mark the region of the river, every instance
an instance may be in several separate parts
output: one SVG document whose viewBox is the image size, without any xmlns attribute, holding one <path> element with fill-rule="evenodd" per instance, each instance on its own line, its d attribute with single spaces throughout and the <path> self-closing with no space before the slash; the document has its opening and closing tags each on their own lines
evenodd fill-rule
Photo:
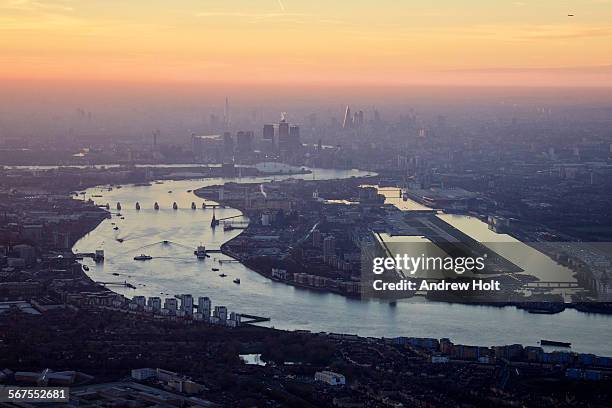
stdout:
<svg viewBox="0 0 612 408">
<path fill-rule="evenodd" d="M 583 313 L 570 309 L 555 315 L 530 314 L 512 307 L 494 307 L 431 302 L 421 298 L 413 298 L 400 301 L 394 306 L 375 300 L 363 301 L 334 294 L 311 291 L 271 281 L 238 263 L 229 262 L 220 264 L 218 260 L 228 260 L 223 255 L 215 254 L 203 261 L 198 261 L 192 253 L 200 242 L 212 250 L 239 234 L 239 230 L 225 231 L 221 228 L 210 229 L 213 209 L 201 210 L 202 200 L 187 190 L 227 182 L 261 182 L 275 177 L 227 179 L 216 178 L 193 180 L 167 181 L 149 186 L 126 185 L 119 189 L 91 188 L 86 191 L 85 198 L 93 197 L 97 204 L 110 203 L 113 214 L 117 202 L 122 203 L 123 220 L 115 214 L 77 242 L 74 247 L 75 252 L 89 252 L 99 249 L 105 249 L 106 261 L 100 265 L 85 259 L 90 269 L 87 273 L 96 281 L 127 281 L 137 286 L 135 290 L 117 286 L 112 289 L 127 296 L 139 295 L 164 297 L 188 292 L 196 296 L 209 296 L 215 305 L 224 304 L 232 311 L 270 317 L 268 325 L 289 330 L 300 329 L 381 337 L 401 336 L 447 338 L 457 343 L 479 345 L 500 345 L 518 343 L 534 346 L 543 338 L 572 342 L 572 350 L 612 356 L 612 343 L 607 340 L 612 333 L 610 316 Z M 317 170 L 315 174 L 317 179 L 347 178 L 367 174 L 357 170 Z M 475 217 L 446 216 L 455 226 L 480 230 L 487 226 Z M 225 208 L 214 211 L 217 218 L 241 215 L 237 209 Z M 150 254 L 154 259 L 143 262 L 134 261 L 133 257 L 142 253 Z M 313 178 L 311 174 L 282 177 Z M 155 202 L 160 204 L 159 212 L 152 209 Z M 234 278 L 241 278 L 240 286 L 232 282 Z M 178 204 L 179 210 L 172 210 L 173 201 Z M 135 210 L 136 201 L 142 206 L 140 211 Z M 192 201 L 196 203 L 197 211 L 190 208 Z M 220 268 L 221 272 L 213 272 L 211 268 Z M 222 271 L 227 277 L 219 277 Z"/>
</svg>

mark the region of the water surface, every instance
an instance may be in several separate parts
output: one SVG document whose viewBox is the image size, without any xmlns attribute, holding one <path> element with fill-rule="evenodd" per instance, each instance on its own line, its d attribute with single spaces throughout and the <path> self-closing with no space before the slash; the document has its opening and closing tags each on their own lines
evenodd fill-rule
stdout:
<svg viewBox="0 0 612 408">
<path fill-rule="evenodd" d="M 480 345 L 499 345 L 518 343 L 534 346 L 542 338 L 572 342 L 575 351 L 612 355 L 612 344 L 610 340 L 612 319 L 607 316 L 582 313 L 570 310 L 554 315 L 536 315 L 511 307 L 498 308 L 494 307 L 438 303 L 416 298 L 400 301 L 395 307 L 378 300 L 363 301 L 332 294 L 306 290 L 271 281 L 238 263 L 231 262 L 219 263 L 227 257 L 217 254 L 199 262 L 192 253 L 200 242 L 208 248 L 216 248 L 241 232 L 236 230 L 225 232 L 220 228 L 212 230 L 210 226 L 213 210 L 201 210 L 202 200 L 189 191 L 203 186 L 218 185 L 227 181 L 261 182 L 272 177 L 265 178 L 213 179 L 170 181 L 145 187 L 128 186 L 110 191 L 99 188 L 88 189 L 85 198 L 101 194 L 95 201 L 100 204 L 121 202 L 123 219 L 114 215 L 76 243 L 74 249 L 80 252 L 90 252 L 100 248 L 106 251 L 106 262 L 97 265 L 86 259 L 90 269 L 88 273 L 96 281 L 128 281 L 138 286 L 135 290 L 117 286 L 112 289 L 131 297 L 135 295 L 160 296 L 190 293 L 196 296 L 210 296 L 214 304 L 226 305 L 232 311 L 271 317 L 269 325 L 284 329 L 302 329 L 383 337 L 405 336 L 441 338 L 447 337 L 458 343 Z M 315 170 L 316 179 L 342 178 L 365 175 L 359 171 Z M 226 217 L 240 214 L 239 210 L 227 208 L 215 210 L 216 217 Z M 467 223 L 466 228 L 482 229 L 481 220 L 461 218 L 458 222 Z M 142 253 L 150 254 L 154 259 L 144 262 L 133 261 L 133 257 Z M 313 179 L 313 174 L 289 177 Z M 155 201 L 162 207 L 159 211 L 152 210 Z M 143 209 L 136 211 L 134 207 L 137 200 Z M 172 202 L 177 202 L 179 210 L 172 210 Z M 232 282 L 234 278 L 241 278 L 240 286 Z M 192 202 L 196 202 L 197 210 L 189 209 Z M 222 272 L 228 277 L 219 277 Z"/>
</svg>

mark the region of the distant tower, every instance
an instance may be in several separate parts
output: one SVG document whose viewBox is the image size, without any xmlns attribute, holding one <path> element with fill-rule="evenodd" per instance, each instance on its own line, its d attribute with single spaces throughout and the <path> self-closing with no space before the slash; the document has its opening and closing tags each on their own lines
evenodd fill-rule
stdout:
<svg viewBox="0 0 612 408">
<path fill-rule="evenodd" d="M 263 139 L 274 142 L 274 133 L 275 135 L 274 129 L 274 125 L 270 124 L 264 124 L 263 131 Z"/>
<path fill-rule="evenodd" d="M 159 130 L 157 128 L 152 134 L 152 147 L 153 151 L 157 151 L 158 145 L 158 138 L 160 135 L 161 134 Z"/>
<path fill-rule="evenodd" d="M 234 140 L 232 137 L 230 132 L 224 132 L 223 135 L 223 140 L 224 160 L 230 161 L 233 160 L 234 148 Z"/>
<path fill-rule="evenodd" d="M 286 119 L 286 114 L 284 111 L 281 115 L 281 119 L 278 125 L 278 145 L 280 150 L 288 150 L 290 144 L 289 133 L 289 124 Z"/>
<path fill-rule="evenodd" d="M 275 140 L 275 130 L 273 124 L 264 124 L 263 129 L 263 141 L 262 139 L 263 147 L 263 151 L 270 153 L 274 151 L 276 147 Z"/>
<path fill-rule="evenodd" d="M 291 125 L 289 128 L 289 140 L 290 148 L 293 150 L 297 150 L 302 146 L 300 138 L 300 130 L 299 126 L 295 125 Z"/>
<path fill-rule="evenodd" d="M 342 127 L 345 129 L 350 128 L 352 124 L 352 119 L 350 107 L 347 104 L 346 108 L 343 123 Z"/>
<path fill-rule="evenodd" d="M 357 125 L 361 127 L 362 126 L 364 125 L 364 112 L 361 110 L 359 110 L 357 114 Z"/>
<path fill-rule="evenodd" d="M 228 97 L 225 98 L 224 115 L 224 125 L 225 129 L 229 129 L 230 125 L 230 114 L 229 101 Z"/>
</svg>

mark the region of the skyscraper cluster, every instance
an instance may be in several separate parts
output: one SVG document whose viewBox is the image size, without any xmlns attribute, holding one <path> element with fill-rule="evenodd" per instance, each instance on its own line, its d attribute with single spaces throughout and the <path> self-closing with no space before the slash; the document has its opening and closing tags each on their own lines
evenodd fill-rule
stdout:
<svg viewBox="0 0 612 408">
<path fill-rule="evenodd" d="M 364 123 L 364 112 L 361 110 L 355 112 L 351 114 L 350 106 L 347 105 L 346 108 L 342 126 L 344 129 L 348 129 L 362 127 Z"/>
<path fill-rule="evenodd" d="M 263 141 L 271 146 L 277 147 L 281 154 L 296 153 L 301 146 L 300 133 L 300 128 L 296 125 L 292 125 L 288 122 L 284 113 L 283 113 L 277 127 L 277 132 L 273 124 L 265 124 L 263 128 Z"/>
</svg>

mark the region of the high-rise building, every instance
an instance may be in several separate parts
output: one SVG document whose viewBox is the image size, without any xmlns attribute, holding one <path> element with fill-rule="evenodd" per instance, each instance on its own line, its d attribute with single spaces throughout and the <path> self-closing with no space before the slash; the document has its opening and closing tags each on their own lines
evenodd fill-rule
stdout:
<svg viewBox="0 0 612 408">
<path fill-rule="evenodd" d="M 230 122 L 231 124 L 230 118 L 230 114 L 229 101 L 228 97 L 225 98 L 224 115 L 224 126 L 227 131 L 230 127 Z"/>
<path fill-rule="evenodd" d="M 210 319 L 211 311 L 211 302 L 210 298 L 206 297 L 199 297 L 198 300 L 198 312 L 203 316 L 201 317 L 205 320 L 209 320 Z"/>
<path fill-rule="evenodd" d="M 154 312 L 160 312 L 161 310 L 161 298 L 157 297 L 149 297 L 148 300 L 148 307 Z"/>
<path fill-rule="evenodd" d="M 276 150 L 275 137 L 274 139 L 275 133 L 274 124 L 264 124 L 263 130 L 263 134 L 261 147 L 262 151 L 268 154 L 272 153 Z"/>
<path fill-rule="evenodd" d="M 299 126 L 295 125 L 291 125 L 289 129 L 289 138 L 290 150 L 294 151 L 299 149 L 301 146 L 300 134 L 300 130 Z"/>
<path fill-rule="evenodd" d="M 234 140 L 232 137 L 230 132 L 224 132 L 223 135 L 223 148 L 224 152 L 225 160 L 227 160 L 233 157 L 234 149 Z"/>
<path fill-rule="evenodd" d="M 322 235 L 320 231 L 317 229 L 315 229 L 312 233 L 312 243 L 313 247 L 318 248 L 321 246 L 322 239 Z"/>
<path fill-rule="evenodd" d="M 356 114 L 354 121 L 354 124 L 358 127 L 360 127 L 364 125 L 364 112 L 361 110 L 359 110 Z"/>
<path fill-rule="evenodd" d="M 236 135 L 236 153 L 242 156 L 248 155 L 253 152 L 254 132 L 252 131 L 239 131 Z"/>
<path fill-rule="evenodd" d="M 184 312 L 186 314 L 185 315 L 189 316 L 193 315 L 193 296 L 190 294 L 184 294 L 180 296 L 181 300 L 181 305 L 180 310 Z"/>
<path fill-rule="evenodd" d="M 172 314 L 176 313 L 176 312 L 178 308 L 178 302 L 176 298 L 166 298 L 164 302 L 164 309 L 165 309 L 169 310 Z"/>
<path fill-rule="evenodd" d="M 140 307 L 144 307 L 146 303 L 146 299 L 145 296 L 134 296 L 132 300 L 134 303 Z"/>
<path fill-rule="evenodd" d="M 279 123 L 278 128 L 278 145 L 279 149 L 284 151 L 288 150 L 290 145 L 289 136 L 289 124 L 284 117 Z"/>
<path fill-rule="evenodd" d="M 345 129 L 351 128 L 352 126 L 352 119 L 350 107 L 347 104 L 346 108 L 343 123 L 342 127 Z"/>
<path fill-rule="evenodd" d="M 335 255 L 335 237 L 330 235 L 330 236 L 325 237 L 323 241 L 323 252 L 324 260 L 327 262 L 331 257 Z"/>
<path fill-rule="evenodd" d="M 157 149 L 158 137 L 160 136 L 160 132 L 157 128 L 152 134 L 152 147 L 154 151 Z"/>
<path fill-rule="evenodd" d="M 241 322 L 241 315 L 237 313 L 233 312 L 231 312 L 229 318 L 228 324 L 233 327 L 237 327 L 240 326 Z"/>
<path fill-rule="evenodd" d="M 227 307 L 223 306 L 215 306 L 213 316 L 217 318 L 223 325 L 227 319 Z"/>
<path fill-rule="evenodd" d="M 263 131 L 263 139 L 266 140 L 270 140 L 274 141 L 274 134 L 275 136 L 274 125 L 272 124 L 264 124 Z"/>
</svg>

